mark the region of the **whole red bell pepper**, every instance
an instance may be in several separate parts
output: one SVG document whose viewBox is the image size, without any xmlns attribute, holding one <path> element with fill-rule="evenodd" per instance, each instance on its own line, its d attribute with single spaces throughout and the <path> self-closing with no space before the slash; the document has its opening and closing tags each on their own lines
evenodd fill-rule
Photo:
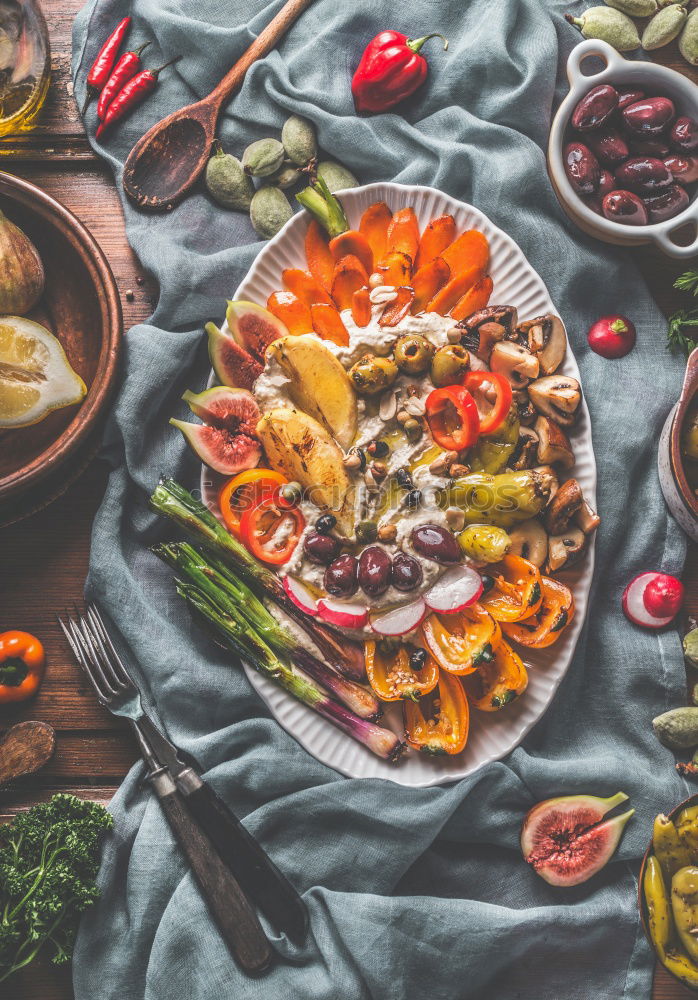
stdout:
<svg viewBox="0 0 698 1000">
<path fill-rule="evenodd" d="M 433 37 L 441 37 L 444 42 L 444 49 L 448 49 L 448 41 L 440 34 L 434 33 L 415 40 L 397 31 L 385 30 L 374 37 L 365 49 L 352 81 L 352 92 L 356 109 L 360 112 L 380 112 L 389 109 L 416 91 L 426 78 L 428 70 L 426 59 L 420 54 L 420 49 L 427 40 Z"/>
</svg>

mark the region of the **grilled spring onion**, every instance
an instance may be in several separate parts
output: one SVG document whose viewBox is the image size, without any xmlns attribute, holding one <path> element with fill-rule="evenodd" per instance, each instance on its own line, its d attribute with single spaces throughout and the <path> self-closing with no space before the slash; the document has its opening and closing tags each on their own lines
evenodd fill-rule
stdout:
<svg viewBox="0 0 698 1000">
<path fill-rule="evenodd" d="M 176 578 L 176 590 L 222 643 L 254 666 L 257 671 L 276 683 L 289 693 L 377 755 L 388 760 L 396 760 L 404 750 L 404 745 L 394 733 L 356 715 L 345 707 L 332 700 L 316 682 L 300 673 L 279 659 L 263 639 L 252 630 L 248 621 L 239 609 L 229 604 L 225 611 L 206 591 Z"/>
<path fill-rule="evenodd" d="M 287 595 L 278 577 L 250 554 L 241 542 L 234 538 L 205 506 L 173 479 L 165 479 L 158 484 L 150 499 L 151 508 L 168 517 L 191 534 L 194 539 L 234 568 L 254 591 L 270 598 L 304 629 L 332 667 L 353 680 L 361 680 L 365 678 L 363 648 L 343 637 L 339 638 L 329 629 L 312 620 L 299 609 Z"/>
<path fill-rule="evenodd" d="M 178 575 L 208 594 L 221 607 L 228 611 L 234 609 L 242 613 L 255 633 L 265 641 L 277 655 L 288 658 L 327 690 L 334 699 L 341 702 L 361 718 L 376 720 L 381 714 L 380 704 L 373 693 L 341 675 L 316 657 L 301 645 L 292 633 L 274 618 L 262 602 L 236 574 L 219 560 L 199 551 L 187 543 L 167 543 L 154 546 L 152 551 L 175 570 Z"/>
</svg>

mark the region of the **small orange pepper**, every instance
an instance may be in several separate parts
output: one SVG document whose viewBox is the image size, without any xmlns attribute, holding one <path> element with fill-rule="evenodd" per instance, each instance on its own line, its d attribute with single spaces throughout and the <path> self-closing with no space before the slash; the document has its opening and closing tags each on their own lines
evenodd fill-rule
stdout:
<svg viewBox="0 0 698 1000">
<path fill-rule="evenodd" d="M 34 695 L 38 689 L 43 678 L 45 663 L 44 649 L 40 641 L 30 634 L 22 631 L 8 631 L 0 634 L 0 704 L 23 701 Z"/>
</svg>

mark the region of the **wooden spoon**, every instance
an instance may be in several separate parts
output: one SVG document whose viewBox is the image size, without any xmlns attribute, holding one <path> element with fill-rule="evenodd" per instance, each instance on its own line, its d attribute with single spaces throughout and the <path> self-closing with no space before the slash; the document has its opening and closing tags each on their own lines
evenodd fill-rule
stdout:
<svg viewBox="0 0 698 1000">
<path fill-rule="evenodd" d="M 16 724 L 7 731 L 0 743 L 0 785 L 15 778 L 33 773 L 41 768 L 51 757 L 55 748 L 55 733 L 51 726 L 42 722 L 29 721 Z"/>
<path fill-rule="evenodd" d="M 133 147 L 124 165 L 123 186 L 126 193 L 140 208 L 156 211 L 169 209 L 182 198 L 195 182 L 207 163 L 219 113 L 222 106 L 240 86 L 249 67 L 273 48 L 297 18 L 314 0 L 289 0 L 283 8 L 250 46 L 217 87 L 205 98 L 173 113 L 151 128 Z"/>
</svg>

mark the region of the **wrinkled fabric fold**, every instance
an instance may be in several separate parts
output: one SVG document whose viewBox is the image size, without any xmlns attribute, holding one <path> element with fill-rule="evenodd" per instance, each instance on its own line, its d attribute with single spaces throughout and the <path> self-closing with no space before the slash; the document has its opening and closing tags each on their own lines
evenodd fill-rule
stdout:
<svg viewBox="0 0 698 1000">
<path fill-rule="evenodd" d="M 239 94 L 227 105 L 218 130 L 225 148 L 239 155 L 250 141 L 276 131 L 291 112 L 314 121 L 323 147 L 366 182 L 390 179 L 433 186 L 480 208 L 515 239 L 546 282 L 565 319 L 591 413 L 602 515 L 590 614 L 568 674 L 542 720 L 512 755 L 451 786 L 413 790 L 385 781 L 347 780 L 315 760 L 275 723 L 237 665 L 194 628 L 173 588 L 171 574 L 147 549 L 173 531 L 147 509 L 147 498 L 162 473 L 197 487 L 198 465 L 167 419 L 185 415 L 180 393 L 204 388 L 208 370 L 202 323 L 219 317 L 261 247 L 246 216 L 217 209 L 200 190 L 166 216 L 145 216 L 124 203 L 129 242 L 161 287 L 153 317 L 126 334 L 123 383 L 109 422 L 103 447 L 112 467 L 106 496 L 95 521 L 87 590 L 117 622 L 144 690 L 173 739 L 199 760 L 210 781 L 299 888 L 310 910 L 311 932 L 300 950 L 274 937 L 281 959 L 264 978 L 249 981 L 233 965 L 137 764 L 111 803 L 116 825 L 99 873 L 103 897 L 82 923 L 74 963 L 75 1000 L 217 1000 L 221 996 L 292 996 L 308 1000 L 411 1000 L 422 995 L 438 1000 L 640 1000 L 650 993 L 652 957 L 637 920 L 637 871 L 655 813 L 683 799 L 687 789 L 651 733 L 651 718 L 684 699 L 683 665 L 677 634 L 642 632 L 625 621 L 619 598 L 626 581 L 643 569 L 681 570 L 685 541 L 664 508 L 655 468 L 659 431 L 680 387 L 682 364 L 664 349 L 664 322 L 637 272 L 631 253 L 599 243 L 576 230 L 559 208 L 546 174 L 545 149 L 552 111 L 565 91 L 564 62 L 579 37 L 561 16 L 585 5 L 541 0 L 414 0 L 406 6 L 315 1 L 273 53 L 251 69 Z M 78 104 L 83 99 L 86 71 L 112 25 L 127 12 L 134 20 L 128 46 L 151 39 L 149 66 L 182 54 L 150 99 L 114 131 L 98 152 L 110 162 L 119 192 L 123 161 L 140 134 L 166 114 L 209 91 L 282 5 L 243 0 L 233 7 L 221 0 L 97 0 L 80 11 L 74 29 L 74 75 Z M 611 864 L 590 882 L 571 890 L 548 887 L 521 860 L 518 838 L 524 812 L 542 798 L 581 791 L 610 796 L 621 789 L 637 811 Z M 348 81 L 366 42 L 385 26 L 416 36 L 439 30 L 451 40 L 448 53 L 430 49 L 427 85 L 398 113 L 356 118 Z M 594 318 L 617 310 L 634 318 L 639 345 L 623 362 L 609 362 L 589 352 L 584 333 Z M 94 108 L 86 123 L 94 134 Z"/>
</svg>

